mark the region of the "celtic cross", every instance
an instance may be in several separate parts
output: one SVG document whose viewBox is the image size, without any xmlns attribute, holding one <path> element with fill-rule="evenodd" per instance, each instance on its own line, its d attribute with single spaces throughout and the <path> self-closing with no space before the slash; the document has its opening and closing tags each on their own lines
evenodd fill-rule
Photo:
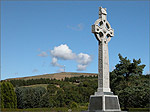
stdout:
<svg viewBox="0 0 150 112">
<path fill-rule="evenodd" d="M 106 8 L 104 8 L 100 7 L 99 10 L 99 19 L 96 20 L 94 24 L 93 26 L 92 24 L 92 34 L 93 32 L 95 36 L 98 41 L 99 45 L 98 56 L 98 91 L 94 94 L 100 94 L 106 92 L 112 92 L 110 91 L 109 72 L 109 64 L 108 47 L 108 43 L 114 35 L 114 31 L 111 27 L 108 21 L 107 20 L 107 15 Z"/>
</svg>

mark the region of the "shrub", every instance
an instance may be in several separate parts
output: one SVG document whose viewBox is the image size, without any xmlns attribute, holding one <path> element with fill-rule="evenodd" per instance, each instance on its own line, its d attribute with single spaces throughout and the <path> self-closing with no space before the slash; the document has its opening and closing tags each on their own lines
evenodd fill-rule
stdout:
<svg viewBox="0 0 150 112">
<path fill-rule="evenodd" d="M 77 103 L 73 101 L 73 103 L 72 101 L 69 105 L 70 108 L 77 108 L 78 106 L 78 104 Z"/>
</svg>

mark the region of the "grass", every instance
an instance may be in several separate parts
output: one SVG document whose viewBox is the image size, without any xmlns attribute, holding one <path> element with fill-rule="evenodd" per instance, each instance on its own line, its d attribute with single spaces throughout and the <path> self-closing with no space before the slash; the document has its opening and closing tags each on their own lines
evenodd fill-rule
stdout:
<svg viewBox="0 0 150 112">
<path fill-rule="evenodd" d="M 48 84 L 35 84 L 35 85 L 23 86 L 21 87 L 34 87 L 32 88 L 39 87 L 45 87 L 43 88 L 47 89 Z"/>
<path fill-rule="evenodd" d="M 56 108 L 35 108 L 21 109 L 2 109 L 2 111 L 0 112 L 11 112 L 9 111 L 14 112 L 68 112 L 69 108 L 65 107 L 60 107 Z M 139 112 L 149 112 L 149 108 L 129 108 L 129 111 L 127 112 L 136 112 L 134 111 Z M 85 106 L 80 106 L 80 108 L 75 108 L 71 109 L 72 111 L 73 112 L 79 112 L 84 111 L 89 109 Z"/>
<path fill-rule="evenodd" d="M 55 112 L 62 111 L 63 112 L 68 111 L 68 109 L 64 107 L 65 108 L 35 108 L 21 109 L 2 109 L 2 112 L 10 112 L 8 111 L 15 112 Z"/>
<path fill-rule="evenodd" d="M 25 77 L 15 78 L 6 79 L 9 80 L 22 79 L 23 80 L 36 79 L 44 78 L 49 79 L 55 79 L 53 78 L 58 79 L 60 80 L 65 78 L 66 77 L 78 77 L 83 75 L 84 76 L 89 76 L 98 75 L 95 73 L 83 73 L 69 72 L 61 72 L 61 73 L 47 74 L 32 76 Z"/>
<path fill-rule="evenodd" d="M 146 112 L 144 111 L 149 112 L 150 112 L 150 108 L 129 108 L 129 110 L 130 112 L 134 111 L 139 112 L 144 112 L 142 111 Z"/>
<path fill-rule="evenodd" d="M 51 108 L 35 108 L 21 109 L 3 109 L 0 111 L 5 112 L 10 112 L 8 111 L 15 112 L 68 112 L 68 110 L 72 110 L 72 112 L 80 112 L 88 109 L 86 108 L 88 107 L 81 106 L 83 107 L 70 109 L 65 107 Z"/>
</svg>

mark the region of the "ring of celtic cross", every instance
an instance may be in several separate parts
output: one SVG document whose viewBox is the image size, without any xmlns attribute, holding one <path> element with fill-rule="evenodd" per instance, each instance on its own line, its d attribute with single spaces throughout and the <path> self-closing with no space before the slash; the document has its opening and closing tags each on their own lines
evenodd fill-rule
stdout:
<svg viewBox="0 0 150 112">
<path fill-rule="evenodd" d="M 108 43 L 110 41 L 111 37 L 115 36 L 114 35 L 114 31 L 111 27 L 108 21 L 107 20 L 103 20 L 100 18 L 95 21 L 94 25 L 92 25 L 92 31 L 96 36 L 99 41 L 102 41 L 103 40 Z"/>
</svg>

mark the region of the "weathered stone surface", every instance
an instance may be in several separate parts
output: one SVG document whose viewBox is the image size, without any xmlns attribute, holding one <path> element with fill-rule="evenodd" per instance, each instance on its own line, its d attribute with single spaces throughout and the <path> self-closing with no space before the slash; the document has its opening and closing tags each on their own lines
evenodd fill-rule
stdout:
<svg viewBox="0 0 150 112">
<path fill-rule="evenodd" d="M 110 112 L 115 111 L 121 112 L 120 111 L 120 107 L 118 97 L 117 95 L 106 95 L 102 94 L 104 95 L 91 95 L 90 97 L 90 101 L 88 111 L 91 112 L 104 111 L 102 112 L 110 111 L 108 112 L 112 111 Z"/>
<path fill-rule="evenodd" d="M 106 18 L 107 13 L 105 8 L 100 7 L 99 13 L 100 15 L 99 14 L 99 19 L 97 20 L 96 21 L 94 25 L 92 25 L 92 33 L 94 33 L 97 39 L 99 44 L 99 48 L 98 63 L 98 91 L 105 92 L 110 92 L 109 74 L 109 64 L 108 47 L 108 43 L 114 35 L 114 31 L 111 27 L 109 23 Z"/>
<path fill-rule="evenodd" d="M 90 99 L 90 105 L 89 110 L 91 111 L 98 110 L 102 110 L 102 105 L 103 107 L 102 100 L 102 96 L 91 96 Z"/>
<path fill-rule="evenodd" d="M 93 32 L 95 36 L 98 41 L 98 47 L 99 45 L 98 54 L 98 88 L 96 93 L 95 91 L 95 95 L 91 95 L 90 97 L 89 112 L 104 112 L 108 111 L 115 112 L 115 111 L 117 112 L 121 111 L 120 108 L 118 97 L 119 96 L 113 95 L 113 92 L 111 92 L 110 87 L 109 69 L 109 61 L 108 48 L 108 44 L 111 39 L 114 35 L 114 31 L 111 27 L 108 21 L 107 20 L 107 15 L 106 8 L 99 7 L 99 19 L 97 19 L 92 27 L 92 34 Z"/>
<path fill-rule="evenodd" d="M 106 96 L 105 99 L 105 109 L 108 110 L 113 110 L 114 109 L 119 110 L 120 109 L 118 99 L 118 97 L 114 95 L 112 96 Z"/>
</svg>

